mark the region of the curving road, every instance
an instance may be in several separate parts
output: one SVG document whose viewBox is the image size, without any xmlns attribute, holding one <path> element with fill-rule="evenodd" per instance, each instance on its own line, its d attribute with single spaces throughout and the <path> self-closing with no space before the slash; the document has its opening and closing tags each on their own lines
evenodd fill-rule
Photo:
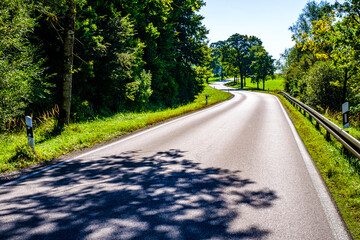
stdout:
<svg viewBox="0 0 360 240">
<path fill-rule="evenodd" d="M 312 161 L 290 122 L 277 98 L 271 95 L 242 91 L 233 91 L 234 97 L 230 100 L 196 113 L 185 116 L 122 139 L 116 142 L 76 157 L 23 179 L 0 186 L 0 239 L 209 239 L 351 239 Z M 214 83 L 215 88 L 227 90 L 223 83 Z"/>
</svg>

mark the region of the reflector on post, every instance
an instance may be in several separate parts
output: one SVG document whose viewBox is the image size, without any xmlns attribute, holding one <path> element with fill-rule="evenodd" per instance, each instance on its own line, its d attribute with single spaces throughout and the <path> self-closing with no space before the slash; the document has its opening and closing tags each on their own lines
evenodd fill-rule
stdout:
<svg viewBox="0 0 360 240">
<path fill-rule="evenodd" d="M 350 124 L 349 126 L 349 103 L 347 102 L 342 105 L 343 121 L 343 128 L 346 129 L 344 128 L 349 128 Z"/>
<path fill-rule="evenodd" d="M 34 140 L 33 129 L 32 118 L 30 116 L 26 116 L 25 118 L 27 131 L 28 143 L 30 147 L 34 150 Z"/>
</svg>

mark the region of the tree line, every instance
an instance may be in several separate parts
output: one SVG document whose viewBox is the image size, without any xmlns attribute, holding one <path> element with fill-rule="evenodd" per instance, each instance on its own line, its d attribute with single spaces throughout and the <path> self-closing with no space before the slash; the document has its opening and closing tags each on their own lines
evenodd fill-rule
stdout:
<svg viewBox="0 0 360 240">
<path fill-rule="evenodd" d="M 360 16 L 360 5 L 359 1 L 353 0 L 347 0 L 342 4 L 337 3 L 331 4 L 323 1 L 319 3 L 314 1 L 308 2 L 294 25 L 289 28 L 293 34 L 292 38 L 295 43 L 294 47 L 286 50 L 282 55 L 278 64 L 285 78 L 285 89 L 289 92 L 291 91 L 303 101 L 322 111 L 327 109 L 340 112 L 342 103 L 348 101 L 351 106 L 351 112 L 356 124 L 359 125 L 360 105 L 360 79 L 359 70 L 360 54 L 359 50 Z"/>
<path fill-rule="evenodd" d="M 0 8 L 0 130 L 5 131 L 8 123 L 25 114 L 39 113 L 50 110 L 56 105 L 60 107 L 59 127 L 67 124 L 70 119 L 79 120 L 98 115 L 108 115 L 120 111 L 167 107 L 182 104 L 193 100 L 203 89 L 204 68 L 208 65 L 210 59 L 206 36 L 208 32 L 201 22 L 203 17 L 197 13 L 204 4 L 204 0 L 51 0 L 1 0 Z"/>
<path fill-rule="evenodd" d="M 210 63 L 211 69 L 213 69 L 213 74 L 222 78 L 225 76 L 233 76 L 236 82 L 238 78 L 242 89 L 246 84 L 246 79 L 250 78 L 252 83 L 257 83 L 258 89 L 260 83 L 263 82 L 263 89 L 265 89 L 265 81 L 270 77 L 272 77 L 275 71 L 274 60 L 270 54 L 264 48 L 260 39 L 254 36 L 241 35 L 237 33 L 230 36 L 227 40 L 215 42 L 210 45 L 212 61 Z"/>
</svg>

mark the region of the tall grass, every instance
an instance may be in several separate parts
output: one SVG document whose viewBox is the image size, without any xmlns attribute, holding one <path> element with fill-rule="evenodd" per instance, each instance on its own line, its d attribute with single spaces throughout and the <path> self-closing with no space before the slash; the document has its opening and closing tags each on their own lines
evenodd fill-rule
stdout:
<svg viewBox="0 0 360 240">
<path fill-rule="evenodd" d="M 21 169 L 40 162 L 52 159 L 71 152 L 77 150 L 92 146 L 95 144 L 123 135 L 150 125 L 184 114 L 194 111 L 227 99 L 231 96 L 229 93 L 219 91 L 206 86 L 204 92 L 199 95 L 194 102 L 176 108 L 172 108 L 160 111 L 134 113 L 130 112 L 126 113 L 120 113 L 108 118 L 100 119 L 84 122 L 70 124 L 61 133 L 56 130 L 57 122 L 53 116 L 49 115 L 43 118 L 42 122 L 38 122 L 37 126 L 34 130 L 35 146 L 36 151 L 34 153 L 27 145 L 27 138 L 25 131 L 2 134 L 0 136 L 0 173 L 13 170 Z M 206 105 L 205 93 L 209 95 L 208 105 Z"/>
</svg>

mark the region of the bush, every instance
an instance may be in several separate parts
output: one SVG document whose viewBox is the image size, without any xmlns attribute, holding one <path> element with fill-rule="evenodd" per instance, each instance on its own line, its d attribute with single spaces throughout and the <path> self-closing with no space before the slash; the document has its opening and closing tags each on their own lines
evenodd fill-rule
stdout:
<svg viewBox="0 0 360 240">
<path fill-rule="evenodd" d="M 342 90 L 340 84 L 341 77 L 341 73 L 332 63 L 328 62 L 317 62 L 310 70 L 308 75 L 305 79 L 307 84 L 306 97 L 305 97 L 307 104 L 314 107 L 321 106 L 321 108 L 325 109 L 329 108 L 331 110 L 341 110 L 341 102 Z"/>
</svg>

